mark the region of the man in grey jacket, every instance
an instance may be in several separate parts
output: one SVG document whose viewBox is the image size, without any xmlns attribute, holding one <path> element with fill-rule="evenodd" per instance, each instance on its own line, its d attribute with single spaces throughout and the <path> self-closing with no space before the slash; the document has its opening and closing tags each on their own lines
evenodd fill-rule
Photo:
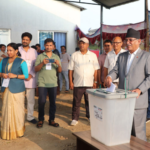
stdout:
<svg viewBox="0 0 150 150">
<path fill-rule="evenodd" d="M 142 140 L 146 141 L 146 119 L 148 103 L 148 90 L 150 87 L 150 53 L 145 51 L 143 51 L 139 48 L 141 41 L 139 32 L 131 28 L 127 30 L 126 41 L 128 52 L 122 53 L 118 58 L 116 65 L 109 74 L 106 79 L 105 83 L 109 88 L 110 86 L 112 81 L 118 78 L 119 78 L 119 88 L 124 90 L 125 86 L 125 79 L 126 77 L 127 85 L 127 89 L 132 90 L 130 91 L 138 93 L 138 96 L 136 100 L 134 116 L 133 123 L 132 131 L 132 135 L 137 137 Z"/>
</svg>

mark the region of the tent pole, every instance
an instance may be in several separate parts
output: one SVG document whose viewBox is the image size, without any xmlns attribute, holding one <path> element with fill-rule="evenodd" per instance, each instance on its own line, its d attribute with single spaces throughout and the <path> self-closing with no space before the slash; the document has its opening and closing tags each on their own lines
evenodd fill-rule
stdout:
<svg viewBox="0 0 150 150">
<path fill-rule="evenodd" d="M 102 54 L 103 50 L 103 42 L 102 33 L 103 27 L 102 29 L 103 19 L 103 5 L 101 5 L 101 11 L 100 9 L 101 13 L 101 17 L 100 26 L 101 27 L 100 34 L 100 54 Z"/>
<path fill-rule="evenodd" d="M 146 51 L 150 52 L 149 51 L 149 23 L 148 10 L 148 0 L 145 0 L 145 16 L 146 28 L 147 26 L 146 31 Z"/>
</svg>

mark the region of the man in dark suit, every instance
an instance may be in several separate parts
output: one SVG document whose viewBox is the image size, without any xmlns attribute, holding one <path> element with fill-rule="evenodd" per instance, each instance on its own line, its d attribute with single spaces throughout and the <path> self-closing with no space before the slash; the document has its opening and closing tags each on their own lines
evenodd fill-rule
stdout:
<svg viewBox="0 0 150 150">
<path fill-rule="evenodd" d="M 116 65 L 113 69 L 108 75 L 105 82 L 106 82 L 107 87 L 110 87 L 111 82 L 115 79 L 119 78 L 119 86 L 120 90 L 125 88 L 124 82 L 125 84 L 125 77 L 127 81 L 127 89 L 132 90 L 130 91 L 138 93 L 138 96 L 136 100 L 134 115 L 132 131 L 132 135 L 137 137 L 145 141 L 146 141 L 146 119 L 148 103 L 148 90 L 150 87 L 150 53 L 145 51 L 143 51 L 139 48 L 141 41 L 140 36 L 140 32 L 137 31 L 131 28 L 129 28 L 126 37 L 126 42 L 128 50 L 128 52 L 125 52 L 121 54 L 118 58 Z"/>
</svg>

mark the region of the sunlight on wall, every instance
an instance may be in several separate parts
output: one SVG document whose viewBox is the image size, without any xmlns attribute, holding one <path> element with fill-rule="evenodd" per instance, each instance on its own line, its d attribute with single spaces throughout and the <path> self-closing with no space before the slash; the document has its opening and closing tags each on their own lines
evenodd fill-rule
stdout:
<svg viewBox="0 0 150 150">
<path fill-rule="evenodd" d="M 49 12 L 62 18 L 66 20 L 75 24 L 80 25 L 80 9 L 79 9 L 75 7 L 65 3 L 52 0 L 25 0 L 25 1 L 42 9 Z"/>
</svg>

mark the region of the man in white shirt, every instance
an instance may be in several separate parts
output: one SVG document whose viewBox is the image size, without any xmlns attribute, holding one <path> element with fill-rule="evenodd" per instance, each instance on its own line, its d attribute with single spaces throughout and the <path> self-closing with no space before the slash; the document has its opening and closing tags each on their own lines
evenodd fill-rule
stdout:
<svg viewBox="0 0 150 150">
<path fill-rule="evenodd" d="M 86 93 L 86 89 L 92 88 L 96 88 L 97 86 L 97 70 L 100 69 L 99 66 L 98 60 L 96 55 L 88 50 L 89 44 L 89 40 L 86 38 L 81 38 L 79 41 L 79 45 L 80 51 L 78 51 L 72 54 L 68 69 L 69 69 L 69 81 L 70 89 L 73 90 L 73 99 L 72 116 L 72 120 L 71 125 L 75 126 L 78 122 L 80 110 L 81 99 L 84 94 L 86 112 L 86 116 L 89 120 L 89 111 L 88 94 Z M 74 81 L 73 79 L 74 77 Z"/>
<path fill-rule="evenodd" d="M 122 49 L 123 42 L 122 41 L 121 37 L 115 37 L 113 40 L 112 45 L 113 43 L 113 50 L 108 53 L 105 60 L 104 67 L 104 81 L 105 79 L 108 74 L 113 68 L 116 64 L 116 62 L 118 58 L 118 56 L 122 53 L 126 52 L 126 50 Z M 118 87 L 118 84 L 119 80 L 117 79 L 112 82 Z"/>
<path fill-rule="evenodd" d="M 0 47 L 1 51 L 0 52 L 0 60 L 2 60 L 4 58 L 8 57 L 7 52 L 5 52 L 6 48 L 7 47 L 3 44 L 1 44 Z"/>
<path fill-rule="evenodd" d="M 126 84 L 126 89 L 127 89 L 133 92 L 136 92 L 138 95 L 136 99 L 134 114 L 132 130 L 132 135 L 137 137 L 138 138 L 143 140 L 146 141 L 146 119 L 148 103 L 148 90 L 150 87 L 150 53 L 142 50 L 139 48 L 141 41 L 140 36 L 140 32 L 130 28 L 127 33 L 126 38 L 126 42 L 128 50 L 128 52 L 123 53 L 119 56 L 115 66 L 112 71 L 111 70 L 106 79 L 106 83 L 105 83 L 109 88 L 111 84 L 114 79 L 119 78 L 119 88 L 121 89 L 125 89 L 125 78 L 127 82 L 128 80 L 128 84 Z"/>
</svg>

